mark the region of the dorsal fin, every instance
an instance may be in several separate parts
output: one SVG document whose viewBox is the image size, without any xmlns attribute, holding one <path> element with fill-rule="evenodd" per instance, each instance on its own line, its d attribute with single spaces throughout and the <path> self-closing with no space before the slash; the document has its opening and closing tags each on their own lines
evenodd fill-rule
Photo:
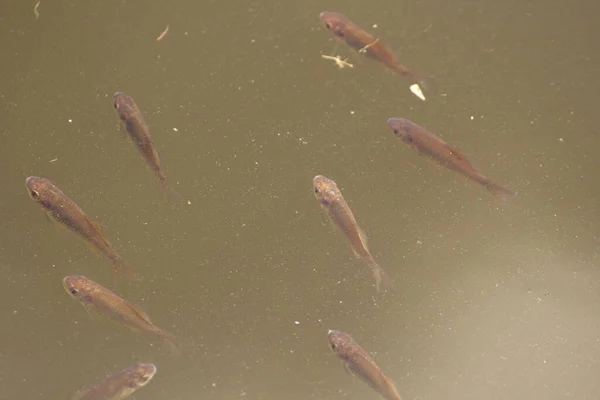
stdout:
<svg viewBox="0 0 600 400">
<path fill-rule="evenodd" d="M 86 214 L 86 218 L 89 224 L 100 233 L 104 233 L 106 226 L 98 222 L 93 220 L 89 217 Z"/>
<path fill-rule="evenodd" d="M 461 150 L 457 148 L 453 147 L 446 143 L 445 146 L 454 157 L 459 160 L 465 162 L 470 163 L 469 159 L 465 153 Z"/>
<path fill-rule="evenodd" d="M 128 303 L 128 305 L 132 311 L 149 325 L 153 325 L 152 321 L 151 321 L 149 316 L 146 313 L 136 306 L 132 304 Z"/>
<path fill-rule="evenodd" d="M 363 249 L 359 249 L 361 250 L 365 249 L 367 253 L 369 252 L 368 247 L 367 241 L 367 237 L 364 231 L 357 225 L 356 228 L 357 228 L 357 232 L 359 236 Z M 363 258 L 363 257 L 355 247 L 356 246 L 352 246 L 352 248 L 353 252 L 357 259 L 358 258 Z"/>
</svg>

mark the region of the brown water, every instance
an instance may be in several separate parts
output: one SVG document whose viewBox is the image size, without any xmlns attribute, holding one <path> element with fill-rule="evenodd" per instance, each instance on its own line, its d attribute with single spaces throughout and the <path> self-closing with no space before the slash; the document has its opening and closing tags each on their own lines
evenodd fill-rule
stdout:
<svg viewBox="0 0 600 400">
<path fill-rule="evenodd" d="M 42 0 L 36 21 L 32 2 L 4 2 L 0 7 L 0 159 L 2 163 L 0 209 L 0 399 L 69 399 L 74 392 L 136 362 L 154 362 L 159 369 L 153 380 L 135 395 L 136 399 L 377 399 L 376 393 L 347 374 L 326 344 L 328 328 L 350 332 L 396 383 L 404 399 L 598 399 L 600 395 L 600 275 L 597 249 L 600 243 L 598 99 L 599 83 L 597 1 L 411 1 L 195 2 Z M 111 288 L 110 264 L 65 230 L 47 221 L 39 207 L 28 198 L 23 181 L 30 175 L 48 177 L 103 226 L 112 244 L 146 280 L 117 287 L 117 292 L 148 312 L 156 324 L 185 338 L 183 356 L 175 356 L 153 339 L 89 314 L 61 288 L 62 277 L 81 273 Z M 407 117 L 464 150 L 484 174 L 519 193 L 518 199 L 500 208 L 482 187 L 426 160 L 397 140 L 385 124 L 389 117 Z M 323 220 L 311 190 L 311 179 L 320 173 L 336 181 L 368 236 L 373 255 L 396 282 L 396 293 L 376 294 L 368 267 L 354 258 L 346 242 Z M 408 91 L 409 83 L 334 41 L 317 19 L 323 10 L 338 11 L 385 40 L 409 67 L 435 78 L 424 104 Z M 118 90 L 133 96 L 145 113 L 169 179 L 190 205 L 164 192 L 131 143 L 123 139 L 110 97 Z M 339 70 L 319 54 L 347 56 L 356 68 Z M 161 42 L 155 40 L 168 23 L 170 31 Z"/>
</svg>

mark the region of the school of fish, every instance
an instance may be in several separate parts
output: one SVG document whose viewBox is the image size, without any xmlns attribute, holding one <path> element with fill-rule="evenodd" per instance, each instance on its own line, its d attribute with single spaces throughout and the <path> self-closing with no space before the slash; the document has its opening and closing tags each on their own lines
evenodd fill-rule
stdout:
<svg viewBox="0 0 600 400">
<path fill-rule="evenodd" d="M 88 312 L 104 316 L 118 324 L 164 342 L 175 355 L 180 353 L 179 339 L 176 335 L 154 324 L 146 312 L 116 293 L 120 278 L 143 282 L 143 272 L 130 268 L 108 240 L 104 228 L 85 213 L 74 199 L 83 200 L 77 196 L 70 198 L 54 183 L 44 177 L 28 176 L 25 181 L 28 195 L 44 212 L 49 218 L 81 239 L 110 262 L 113 269 L 113 291 L 82 275 L 71 275 L 62 278 L 62 285 L 69 296 L 83 305 Z M 375 259 L 367 243 L 367 236 L 358 223 L 355 213 L 360 216 L 360 209 L 352 210 L 334 180 L 317 173 L 312 182 L 314 195 L 320 207 L 335 229 L 340 232 L 352 251 L 373 273 L 375 291 L 380 292 L 394 288 L 393 280 Z M 387 120 L 387 125 L 402 142 L 445 167 L 483 186 L 501 203 L 515 197 L 514 192 L 492 181 L 473 166 L 466 154 L 417 124 L 404 118 L 394 117 Z M 326 11 L 319 14 L 320 22 L 337 40 L 418 85 L 425 87 L 423 78 L 401 63 L 386 44 L 339 13 Z M 395 383 L 378 366 L 367 351 L 357 344 L 349 334 L 329 329 L 327 336 L 330 347 L 342 362 L 345 369 L 357 377 L 385 400 L 401 400 L 400 395 Z M 112 104 L 124 130 L 148 167 L 163 186 L 167 187 L 167 179 L 158 152 L 143 114 L 133 98 L 121 92 L 116 92 L 112 99 Z M 157 367 L 150 363 L 136 363 L 94 385 L 76 392 L 72 400 L 124 400 L 149 383 L 157 372 Z M 330 246 L 337 251 L 338 243 L 333 239 Z M 88 212 L 93 205 L 81 201 Z M 393 267 L 386 263 L 386 268 L 395 276 Z M 69 187 L 68 193 L 76 192 L 75 188 Z M 89 324 L 99 323 L 90 318 Z M 168 32 L 167 28 L 158 41 Z"/>
</svg>

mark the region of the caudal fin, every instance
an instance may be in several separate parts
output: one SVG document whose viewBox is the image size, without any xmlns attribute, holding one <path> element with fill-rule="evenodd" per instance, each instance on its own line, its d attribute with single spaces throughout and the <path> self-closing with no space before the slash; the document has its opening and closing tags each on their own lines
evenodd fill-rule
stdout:
<svg viewBox="0 0 600 400">
<path fill-rule="evenodd" d="M 489 191 L 491 192 L 495 199 L 505 204 L 510 198 L 516 197 L 515 193 L 501 186 L 491 182 L 489 182 L 486 186 Z"/>
<path fill-rule="evenodd" d="M 370 264 L 369 266 L 373 272 L 375 278 L 376 284 L 376 288 L 378 292 L 381 292 L 384 287 L 390 289 L 394 290 L 394 282 L 381 267 L 377 264 Z"/>
<path fill-rule="evenodd" d="M 141 275 L 128 266 L 123 259 L 118 259 L 114 261 L 114 284 L 116 288 L 116 286 L 121 277 L 125 278 L 127 280 L 137 282 L 141 281 L 142 279 Z"/>
<path fill-rule="evenodd" d="M 164 339 L 172 355 L 176 356 L 180 356 L 182 353 L 181 349 L 178 344 L 175 338 L 166 338 Z"/>
<path fill-rule="evenodd" d="M 160 335 L 172 355 L 176 356 L 180 356 L 182 354 L 181 343 L 179 338 L 173 334 L 169 332 L 161 331 Z"/>
</svg>

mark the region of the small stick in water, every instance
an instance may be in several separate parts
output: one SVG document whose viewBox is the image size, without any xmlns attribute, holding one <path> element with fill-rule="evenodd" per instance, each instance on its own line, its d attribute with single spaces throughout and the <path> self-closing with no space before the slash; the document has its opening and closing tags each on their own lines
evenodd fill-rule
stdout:
<svg viewBox="0 0 600 400">
<path fill-rule="evenodd" d="M 379 38 L 376 39 L 376 40 L 371 43 L 368 44 L 359 50 L 358 52 L 362 54 L 365 54 L 370 47 L 378 43 L 379 42 Z"/>
<path fill-rule="evenodd" d="M 157 37 L 156 41 L 160 41 L 165 37 L 169 30 L 169 25 L 167 25 L 165 30 Z"/>
<path fill-rule="evenodd" d="M 333 56 L 321 55 L 321 57 L 325 59 L 334 61 L 339 68 L 341 69 L 347 67 L 352 68 L 355 66 L 354 65 L 340 58 L 340 56 Z"/>
<path fill-rule="evenodd" d="M 42 0 L 37 0 L 39 1 L 35 4 L 34 8 L 34 12 L 36 20 L 38 19 L 40 14 L 39 13 L 38 9 L 40 5 L 41 1 Z"/>
</svg>

